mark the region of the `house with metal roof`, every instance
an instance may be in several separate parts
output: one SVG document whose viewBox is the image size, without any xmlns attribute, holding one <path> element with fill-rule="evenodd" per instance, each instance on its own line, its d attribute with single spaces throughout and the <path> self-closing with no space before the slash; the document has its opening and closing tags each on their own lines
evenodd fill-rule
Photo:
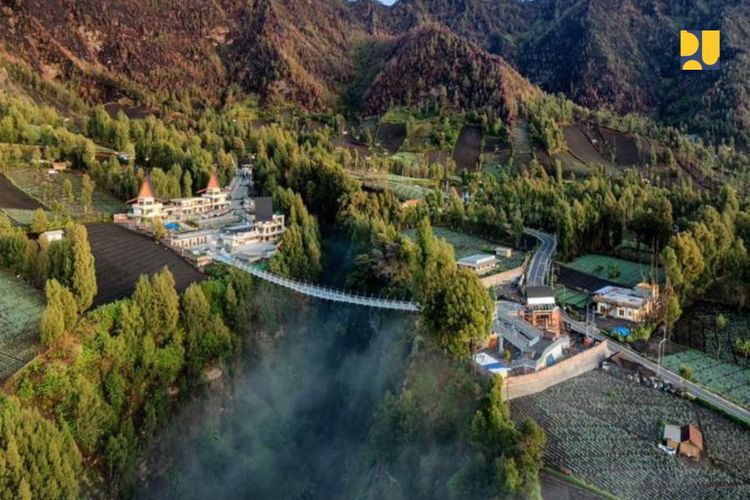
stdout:
<svg viewBox="0 0 750 500">
<path fill-rule="evenodd" d="M 498 260 L 494 255 L 488 254 L 477 254 L 459 259 L 457 262 L 458 268 L 463 268 L 470 269 L 478 275 L 486 274 L 496 268 L 498 264 Z"/>
<path fill-rule="evenodd" d="M 593 299 L 597 313 L 603 315 L 638 323 L 645 321 L 655 309 L 658 297 L 658 286 L 646 283 L 640 283 L 633 289 L 609 285 L 601 288 L 595 292 Z"/>
</svg>

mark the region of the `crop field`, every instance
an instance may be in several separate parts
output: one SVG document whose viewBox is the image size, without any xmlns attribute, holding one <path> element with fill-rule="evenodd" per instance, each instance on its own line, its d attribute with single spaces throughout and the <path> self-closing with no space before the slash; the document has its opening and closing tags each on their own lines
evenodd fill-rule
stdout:
<svg viewBox="0 0 750 500">
<path fill-rule="evenodd" d="M 622 133 L 605 127 L 598 127 L 598 133 L 604 142 L 604 146 L 610 154 L 614 152 L 614 159 L 616 164 L 623 167 L 629 167 L 637 165 L 644 159 L 648 158 L 648 154 L 651 146 L 648 141 L 641 140 L 640 151 L 638 146 L 636 137 L 631 134 Z"/>
<path fill-rule="evenodd" d="M 527 123 L 521 120 L 520 119 L 512 129 L 511 133 L 511 137 L 513 154 L 516 164 L 521 165 L 527 165 L 531 160 L 533 156 L 533 151 L 531 145 Z"/>
<path fill-rule="evenodd" d="M 476 169 L 482 145 L 482 132 L 480 126 L 469 125 L 465 125 L 461 130 L 458 140 L 453 151 L 453 158 L 456 163 L 457 171 L 465 170 L 472 171 Z"/>
<path fill-rule="evenodd" d="M 629 287 L 633 287 L 651 274 L 651 269 L 648 265 L 604 255 L 594 254 L 588 254 L 577 258 L 570 263 L 566 264 L 570 268 L 592 275 L 598 278 L 611 281 Z M 660 283 L 664 281 L 663 269 L 657 269 L 657 278 Z"/>
<path fill-rule="evenodd" d="M 584 163 L 589 164 L 593 164 L 604 165 L 608 163 L 594 147 L 590 140 L 582 131 L 578 125 L 567 125 L 562 127 L 563 133 L 569 150 L 575 158 Z"/>
<path fill-rule="evenodd" d="M 478 237 L 464 233 L 460 233 L 441 227 L 432 227 L 435 236 L 446 240 L 453 246 L 456 257 L 458 259 L 479 253 L 488 253 L 494 255 L 496 247 L 500 244 Z M 513 250 L 511 257 L 507 258 L 498 257 L 499 262 L 498 271 L 515 268 L 521 265 L 525 257 L 525 253 L 517 250 Z M 412 229 L 405 232 L 407 236 L 413 239 L 416 237 L 416 229 Z"/>
<path fill-rule="evenodd" d="M 7 174 L 14 184 L 34 199 L 43 201 L 48 206 L 53 200 L 60 202 L 73 216 L 80 217 L 84 215 L 84 208 L 80 201 L 81 183 L 82 175 L 76 172 L 68 171 L 52 175 L 48 174 L 46 169 L 39 168 L 18 166 L 9 168 Z M 93 195 L 93 211 L 99 214 L 111 214 L 126 211 L 128 207 L 103 189 L 95 188 Z M 65 199 L 63 186 L 66 179 L 71 181 L 75 200 L 70 201 Z"/>
<path fill-rule="evenodd" d="M 574 290 L 569 289 L 563 286 L 559 286 L 555 288 L 555 298 L 558 304 L 569 306 L 579 309 L 585 309 L 592 300 L 588 294 Z"/>
<path fill-rule="evenodd" d="M 406 134 L 406 129 L 404 123 L 380 123 L 377 130 L 376 137 L 376 142 L 380 144 L 385 150 L 391 153 L 397 152 L 405 140 Z"/>
<path fill-rule="evenodd" d="M 2 212 L 12 221 L 17 224 L 27 226 L 31 224 L 36 210 L 26 209 L 4 208 L 0 208 L 0 212 Z M 48 220 L 53 221 L 55 215 L 51 212 L 45 211 Z"/>
<path fill-rule="evenodd" d="M 44 300 L 43 293 L 24 282 L 5 272 L 0 272 L 0 380 L 5 380 L 35 356 L 35 347 L 38 342 L 38 326 L 44 306 Z"/>
<path fill-rule="evenodd" d="M 680 352 L 663 357 L 663 365 L 678 374 L 681 366 L 686 365 L 692 369 L 694 381 L 746 407 L 750 407 L 750 369 L 730 363 L 725 363 L 696 350 L 688 349 Z"/>
<path fill-rule="evenodd" d="M 352 176 L 360 180 L 365 187 L 376 190 L 388 190 L 393 191 L 400 200 L 417 199 L 423 199 L 434 187 L 435 182 L 429 179 L 416 178 L 390 174 L 386 175 L 382 174 L 362 174 L 358 172 L 351 172 Z"/>
<path fill-rule="evenodd" d="M 736 309 L 708 303 L 700 303 L 686 309 L 673 330 L 673 340 L 681 345 L 702 351 L 720 360 L 745 366 L 750 368 L 750 359 L 735 350 L 735 342 L 750 340 L 750 314 Z M 716 324 L 719 316 L 723 317 L 726 322 L 722 329 Z"/>
<path fill-rule="evenodd" d="M 425 152 L 424 156 L 427 163 L 436 163 L 444 165 L 448 165 L 448 161 L 451 157 L 450 152 L 437 149 L 436 149 Z"/>
<path fill-rule="evenodd" d="M 565 265 L 560 265 L 558 269 L 558 281 L 567 288 L 584 291 L 590 293 L 592 293 L 608 285 L 617 285 L 616 283 L 579 271 Z"/>
<path fill-rule="evenodd" d="M 95 261 L 98 289 L 94 304 L 99 305 L 129 296 L 134 291 L 137 278 L 143 274 L 152 274 L 167 266 L 173 274 L 178 291 L 182 291 L 193 282 L 201 281 L 205 277 L 184 260 L 166 247 L 143 235 L 135 233 L 124 228 L 113 224 L 88 225 L 89 238 Z"/>
<path fill-rule="evenodd" d="M 0 174 L 0 208 L 30 210 L 35 210 L 41 206 L 38 202 L 30 197 L 16 186 L 7 178 L 4 175 Z"/>
<path fill-rule="evenodd" d="M 691 402 L 649 387 L 619 379 L 600 370 L 594 370 L 537 394 L 511 401 L 512 418 L 518 422 L 530 417 L 536 420 L 547 432 L 546 464 L 558 469 L 570 469 L 574 475 L 621 498 L 636 499 L 720 498 L 747 498 L 750 493 L 750 456 L 746 451 L 750 443 L 750 433 L 740 426 L 718 414 Z M 657 448 L 662 423 L 684 424 L 691 423 L 699 425 L 704 436 L 705 450 L 702 460 L 697 464 L 685 458 L 667 455 Z"/>
</svg>

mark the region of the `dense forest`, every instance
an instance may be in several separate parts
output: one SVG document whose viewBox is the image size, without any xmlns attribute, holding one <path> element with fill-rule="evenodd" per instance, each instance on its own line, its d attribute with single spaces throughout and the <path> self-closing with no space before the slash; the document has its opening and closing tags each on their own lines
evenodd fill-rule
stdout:
<svg viewBox="0 0 750 500">
<path fill-rule="evenodd" d="M 0 173 L 63 160 L 82 178 L 80 192 L 65 184 L 64 199 L 78 198 L 88 213 L 97 188 L 123 201 L 133 198 L 146 174 L 160 198 L 188 197 L 204 186 L 213 170 L 226 186 L 240 164 L 251 160 L 257 194 L 273 197 L 274 208 L 286 216 L 287 228 L 267 268 L 276 274 L 305 281 L 333 281 L 344 289 L 420 302 L 422 314 L 393 340 L 402 348 L 403 366 L 370 397 L 357 438 L 366 449 L 367 465 L 350 490 L 380 496 L 467 498 L 539 497 L 538 475 L 543 463 L 544 431 L 532 421 L 514 425 L 498 379 L 477 376 L 467 365 L 467 356 L 488 339 L 495 303 L 474 274 L 457 267 L 455 248 L 432 232 L 439 226 L 521 248 L 524 227 L 540 228 L 558 236 L 561 263 L 590 252 L 617 254 L 627 242 L 638 260 L 665 270 L 664 300 L 652 325 L 637 334 L 647 338 L 657 325 L 673 326 L 687 307 L 704 298 L 745 309 L 750 287 L 750 217 L 747 144 L 747 53 L 741 45 L 747 17 L 738 2 L 707 2 L 693 9 L 678 1 L 589 2 L 541 0 L 537 2 L 451 0 L 428 2 L 405 0 L 390 9 L 365 0 L 348 4 L 327 0 L 312 8 L 295 0 L 228 1 L 162 5 L 132 0 L 118 6 L 84 2 L 4 2 L 0 10 Z M 216 389 L 212 376 L 239 383 L 252 364 L 286 351 L 283 329 L 262 310 L 263 287 L 249 276 L 215 264 L 204 279 L 179 294 L 169 269 L 139 279 L 131 297 L 92 309 L 98 285 L 84 217 L 74 215 L 61 200 L 46 199 L 26 226 L 0 212 L 0 267 L 45 292 L 38 357 L 4 384 L 0 405 L 0 496 L 11 498 L 68 498 L 135 495 L 142 483 L 144 457 L 159 457 L 162 430 L 181 409 Z M 707 20 L 715 7 L 725 33 L 727 71 L 717 80 L 675 81 L 665 52 L 674 19 Z M 624 167 L 618 161 L 617 141 L 598 145 L 601 161 L 580 172 L 565 163 L 571 128 L 634 140 L 635 160 Z M 479 135 L 478 160 L 469 168 L 459 168 L 454 153 L 465 129 Z M 316 353 L 329 363 L 358 350 L 355 346 Z M 51 228 L 65 229 L 65 239 L 48 243 L 37 236 Z M 399 142 L 389 152 L 382 132 L 389 124 Z M 341 330 L 347 335 L 361 326 L 356 317 Z M 391 187 L 393 181 L 408 182 L 406 196 Z M 518 134 L 527 140 L 529 152 L 519 151 Z M 505 156 L 485 165 L 486 156 Z"/>
</svg>

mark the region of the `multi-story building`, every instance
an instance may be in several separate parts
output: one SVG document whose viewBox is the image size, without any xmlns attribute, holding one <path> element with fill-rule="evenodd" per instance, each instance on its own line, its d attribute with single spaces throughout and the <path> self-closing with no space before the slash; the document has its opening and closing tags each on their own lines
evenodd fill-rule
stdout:
<svg viewBox="0 0 750 500">
<path fill-rule="evenodd" d="M 527 298 L 524 313 L 524 319 L 537 328 L 551 335 L 556 339 L 561 335 L 563 323 L 562 318 L 562 311 L 556 304 L 554 292 L 550 286 L 531 286 L 526 288 L 526 294 Z"/>
<path fill-rule="evenodd" d="M 127 202 L 133 206 L 127 220 L 141 224 L 153 222 L 154 218 L 159 218 L 164 222 L 177 222 L 193 218 L 221 215 L 228 212 L 230 208 L 230 203 L 227 199 L 227 193 L 222 190 L 218 178 L 215 173 L 211 173 L 206 189 L 199 191 L 200 197 L 189 197 L 172 199 L 166 202 L 157 198 L 148 176 L 143 179 L 137 197 Z"/>
</svg>

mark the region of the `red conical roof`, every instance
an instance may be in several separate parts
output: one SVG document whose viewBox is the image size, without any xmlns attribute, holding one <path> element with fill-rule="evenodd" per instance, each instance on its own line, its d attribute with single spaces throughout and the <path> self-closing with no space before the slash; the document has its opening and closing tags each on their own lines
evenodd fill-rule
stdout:
<svg viewBox="0 0 750 500">
<path fill-rule="evenodd" d="M 212 171 L 206 189 L 214 188 L 218 189 L 222 189 L 218 178 L 215 171 Z"/>
<path fill-rule="evenodd" d="M 132 203 L 142 198 L 156 198 L 153 188 L 147 175 L 143 179 L 137 195 L 134 199 L 128 201 L 127 203 Z"/>
<path fill-rule="evenodd" d="M 206 188 L 202 190 L 198 191 L 198 193 L 203 193 L 211 189 L 221 189 L 220 182 L 215 170 L 211 172 Z"/>
</svg>

